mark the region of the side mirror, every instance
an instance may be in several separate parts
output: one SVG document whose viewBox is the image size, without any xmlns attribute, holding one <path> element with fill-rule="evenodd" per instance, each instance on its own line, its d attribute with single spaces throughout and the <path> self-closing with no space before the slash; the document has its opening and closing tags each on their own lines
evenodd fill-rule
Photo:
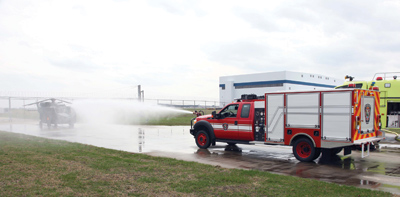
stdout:
<svg viewBox="0 0 400 197">
<path fill-rule="evenodd" d="M 212 117 L 215 119 L 220 119 L 221 118 L 220 114 L 217 114 L 216 111 L 213 111 L 212 113 Z"/>
</svg>

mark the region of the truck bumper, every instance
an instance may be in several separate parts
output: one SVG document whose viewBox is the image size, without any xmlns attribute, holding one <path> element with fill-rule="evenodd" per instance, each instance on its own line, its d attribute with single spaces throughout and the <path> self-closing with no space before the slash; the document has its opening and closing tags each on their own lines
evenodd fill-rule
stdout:
<svg viewBox="0 0 400 197">
<path fill-rule="evenodd" d="M 368 138 L 354 141 L 353 144 L 356 145 L 369 144 L 367 143 L 375 142 L 385 139 L 385 137 L 379 137 L 375 138 Z"/>
</svg>

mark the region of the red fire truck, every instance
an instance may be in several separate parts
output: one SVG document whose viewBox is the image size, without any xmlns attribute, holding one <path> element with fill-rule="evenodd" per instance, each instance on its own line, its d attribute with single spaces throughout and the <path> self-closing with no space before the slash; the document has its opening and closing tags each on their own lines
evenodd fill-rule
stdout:
<svg viewBox="0 0 400 197">
<path fill-rule="evenodd" d="M 293 155 L 300 161 L 312 161 L 319 157 L 321 153 L 326 154 L 338 154 L 343 148 L 345 155 L 350 154 L 354 146 L 362 146 L 362 157 L 369 155 L 364 155 L 364 144 L 369 153 L 369 145 L 384 139 L 384 134 L 380 129 L 381 124 L 379 109 L 380 103 L 379 91 L 375 90 L 349 89 L 341 90 L 312 91 L 300 92 L 285 92 L 267 93 L 261 97 L 254 95 L 242 95 L 241 99 L 229 104 L 217 113 L 213 111 L 211 115 L 201 115 L 199 112 L 197 117 L 192 119 L 190 132 L 195 138 L 195 142 L 199 148 L 206 149 L 217 142 L 224 142 L 231 145 L 237 144 L 292 145 Z"/>
</svg>

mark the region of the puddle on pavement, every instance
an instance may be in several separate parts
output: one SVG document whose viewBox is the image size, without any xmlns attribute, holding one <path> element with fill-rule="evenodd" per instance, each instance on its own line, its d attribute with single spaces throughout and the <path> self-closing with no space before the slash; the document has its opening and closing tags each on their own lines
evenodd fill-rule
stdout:
<svg viewBox="0 0 400 197">
<path fill-rule="evenodd" d="M 290 150 L 275 153 L 261 150 L 249 150 L 241 147 L 241 145 L 237 146 L 232 146 L 228 145 L 224 146 L 219 145 L 208 149 L 199 149 L 194 153 L 205 160 L 210 159 L 214 161 L 218 161 L 221 165 L 225 164 L 238 163 L 237 168 L 265 171 L 280 174 L 290 175 L 304 178 L 308 178 L 345 185 L 355 186 L 357 187 L 390 191 L 390 192 L 400 194 L 400 186 L 388 184 L 384 184 L 378 181 L 367 179 L 364 175 L 374 176 L 374 174 L 380 174 L 386 176 L 394 176 L 395 180 L 399 176 L 400 166 L 399 164 L 381 162 L 359 158 L 358 155 L 354 156 L 341 156 L 337 155 L 327 158 L 322 156 L 314 162 L 300 162 L 296 160 Z M 389 179 L 385 182 L 391 182 Z M 381 176 L 379 180 L 383 180 Z"/>
</svg>

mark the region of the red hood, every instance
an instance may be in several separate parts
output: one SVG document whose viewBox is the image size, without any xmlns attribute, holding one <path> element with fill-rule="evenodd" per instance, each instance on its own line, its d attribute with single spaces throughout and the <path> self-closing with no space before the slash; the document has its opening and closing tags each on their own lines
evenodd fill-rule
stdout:
<svg viewBox="0 0 400 197">
<path fill-rule="evenodd" d="M 204 120 L 212 117 L 212 115 L 202 115 L 204 116 L 200 116 L 195 119 L 199 120 Z"/>
</svg>

